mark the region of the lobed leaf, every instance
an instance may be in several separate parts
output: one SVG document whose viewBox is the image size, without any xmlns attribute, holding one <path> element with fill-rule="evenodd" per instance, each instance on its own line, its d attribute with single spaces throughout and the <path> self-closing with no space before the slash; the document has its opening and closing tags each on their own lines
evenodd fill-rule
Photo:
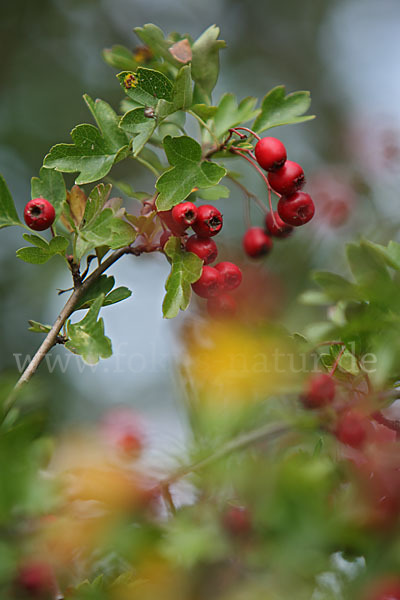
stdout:
<svg viewBox="0 0 400 600">
<path fill-rule="evenodd" d="M 42 167 L 39 172 L 39 177 L 33 177 L 31 180 L 31 198 L 33 199 L 39 197 L 45 198 L 54 206 L 56 214 L 56 220 L 60 217 L 62 210 L 63 204 L 66 198 L 67 193 L 63 175 L 55 170 Z"/>
<path fill-rule="evenodd" d="M 0 228 L 16 225 L 23 225 L 19 219 L 13 200 L 5 181 L 3 177 L 0 174 Z"/>
<path fill-rule="evenodd" d="M 285 97 L 285 86 L 280 85 L 274 88 L 264 97 L 261 107 L 261 112 L 253 124 L 253 128 L 256 132 L 260 133 L 270 128 L 283 125 L 294 124 L 304 122 L 315 118 L 315 115 L 301 116 L 309 109 L 311 102 L 310 93 L 307 91 L 300 91 L 289 94 Z"/>
<path fill-rule="evenodd" d="M 94 300 L 88 312 L 80 322 L 73 324 L 69 321 L 67 323 L 67 333 L 69 340 L 64 346 L 73 353 L 81 355 L 84 361 L 89 364 L 96 364 L 100 358 L 109 358 L 112 354 L 111 340 L 104 335 L 104 326 L 103 319 L 98 319 L 98 315 L 104 301 L 105 296 L 102 294 Z"/>
</svg>

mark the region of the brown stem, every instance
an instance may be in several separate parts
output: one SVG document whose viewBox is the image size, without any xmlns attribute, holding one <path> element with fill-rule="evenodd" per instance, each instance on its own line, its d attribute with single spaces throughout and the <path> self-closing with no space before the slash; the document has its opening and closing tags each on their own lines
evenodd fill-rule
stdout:
<svg viewBox="0 0 400 600">
<path fill-rule="evenodd" d="M 239 450 L 263 439 L 267 441 L 271 441 L 293 430 L 288 425 L 281 423 L 272 425 L 268 424 L 246 433 L 242 434 L 226 443 L 212 454 L 207 457 L 196 462 L 190 465 L 181 467 L 164 479 L 161 483 L 162 488 L 167 488 L 173 483 L 185 476 L 189 474 L 197 472 L 205 468 L 234 451 Z"/>
<path fill-rule="evenodd" d="M 22 387 L 30 380 L 47 354 L 52 348 L 56 344 L 60 342 L 60 331 L 68 319 L 74 311 L 78 302 L 84 294 L 89 288 L 101 275 L 105 271 L 125 254 L 132 254 L 139 255 L 142 251 L 141 249 L 128 246 L 117 250 L 106 259 L 86 280 L 76 287 L 59 314 L 54 324 L 27 367 L 21 376 L 10 394 L 4 404 L 3 421 L 14 404 Z"/>
</svg>

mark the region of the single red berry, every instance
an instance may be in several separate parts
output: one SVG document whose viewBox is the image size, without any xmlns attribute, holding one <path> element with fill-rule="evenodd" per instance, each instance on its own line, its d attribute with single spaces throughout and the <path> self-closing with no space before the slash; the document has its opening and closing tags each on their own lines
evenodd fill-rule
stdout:
<svg viewBox="0 0 400 600">
<path fill-rule="evenodd" d="M 158 211 L 158 215 L 163 222 L 165 226 L 169 229 L 174 236 L 179 237 L 185 234 L 186 226 L 179 225 L 173 218 L 172 213 L 172 209 L 167 211 Z"/>
<path fill-rule="evenodd" d="M 31 560 L 22 565 L 19 569 L 16 580 L 16 585 L 28 595 L 35 598 L 47 598 L 54 590 L 54 577 L 53 572 L 49 564 L 45 562 Z"/>
<path fill-rule="evenodd" d="M 24 220 L 28 227 L 36 231 L 42 231 L 51 227 L 55 219 L 55 210 L 52 204 L 47 200 L 43 198 L 35 198 L 27 203 L 24 210 Z"/>
<path fill-rule="evenodd" d="M 331 403 L 335 396 L 335 383 L 330 375 L 322 373 L 322 374 L 315 375 L 309 378 L 305 392 L 302 396 L 301 399 L 305 407 L 312 409 L 321 407 Z"/>
<path fill-rule="evenodd" d="M 272 249 L 273 243 L 271 239 L 265 232 L 261 227 L 250 227 L 246 232 L 243 238 L 243 246 L 246 253 L 249 257 L 256 258 L 260 257 L 268 253 Z"/>
<path fill-rule="evenodd" d="M 200 277 L 196 282 L 192 284 L 192 288 L 195 293 L 201 297 L 205 298 L 209 298 L 217 295 L 221 292 L 222 288 L 222 277 L 220 273 L 213 267 L 207 266 L 203 266 L 202 273 Z"/>
<path fill-rule="evenodd" d="M 202 259 L 205 265 L 212 263 L 217 257 L 218 253 L 218 249 L 216 244 L 213 239 L 209 238 L 202 238 L 197 235 L 193 235 L 188 238 L 186 245 L 186 250 L 195 254 L 201 259 Z"/>
<path fill-rule="evenodd" d="M 302 168 L 298 163 L 288 160 L 287 160 L 284 165 L 275 172 L 269 173 L 268 180 L 273 189 L 280 194 L 289 195 L 301 189 L 304 185 L 305 181 L 304 172 Z"/>
<path fill-rule="evenodd" d="M 208 312 L 211 317 L 216 319 L 231 318 L 235 316 L 237 311 L 237 305 L 235 300 L 229 293 L 223 293 L 209 299 L 208 298 L 207 307 Z"/>
<path fill-rule="evenodd" d="M 172 212 L 172 217 L 176 224 L 179 226 L 186 228 L 192 225 L 196 221 L 197 217 L 197 207 L 191 202 L 184 202 L 173 207 Z"/>
<path fill-rule="evenodd" d="M 344 444 L 357 448 L 361 448 L 366 440 L 368 431 L 368 426 L 366 418 L 362 415 L 353 410 L 349 410 L 340 416 L 335 431 L 337 439 Z"/>
<path fill-rule="evenodd" d="M 224 527 L 231 535 L 236 536 L 243 536 L 249 534 L 252 526 L 250 513 L 248 509 L 244 507 L 240 506 L 233 506 L 228 509 L 223 518 L 223 523 Z"/>
<path fill-rule="evenodd" d="M 282 220 L 286 223 L 293 226 L 300 226 L 305 224 L 311 220 L 315 213 L 315 206 L 309 194 L 302 192 L 297 192 L 287 197 L 281 197 L 278 203 L 278 213 Z"/>
<path fill-rule="evenodd" d="M 242 273 L 239 267 L 235 264 L 231 262 L 226 261 L 219 263 L 214 267 L 222 274 L 222 285 L 224 291 L 231 291 L 238 287 L 242 280 Z"/>
<path fill-rule="evenodd" d="M 255 147 L 255 154 L 258 164 L 264 169 L 268 171 L 274 171 L 280 168 L 285 163 L 287 156 L 286 149 L 283 143 L 275 137 L 265 137 L 258 141 Z"/>
<path fill-rule="evenodd" d="M 281 238 L 285 238 L 289 236 L 293 231 L 293 227 L 282 220 L 279 215 L 277 211 L 273 213 L 268 212 L 266 216 L 266 226 L 268 233 L 274 237 Z"/>
<path fill-rule="evenodd" d="M 223 223 L 222 215 L 218 209 L 211 205 L 205 205 L 198 206 L 197 219 L 192 226 L 193 230 L 201 237 L 211 237 L 217 234 L 221 230 Z"/>
</svg>

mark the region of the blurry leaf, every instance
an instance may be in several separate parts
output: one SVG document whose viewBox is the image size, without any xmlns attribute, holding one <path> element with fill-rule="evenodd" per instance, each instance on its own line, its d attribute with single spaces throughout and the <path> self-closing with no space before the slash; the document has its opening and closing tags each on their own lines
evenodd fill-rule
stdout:
<svg viewBox="0 0 400 600">
<path fill-rule="evenodd" d="M 218 105 L 218 107 L 214 117 L 215 131 L 216 136 L 220 137 L 231 128 L 239 125 L 253 119 L 257 116 L 258 112 L 254 110 L 257 100 L 256 98 L 248 97 L 242 100 L 239 105 L 233 93 L 225 93 L 222 97 Z"/>
<path fill-rule="evenodd" d="M 397 270 L 400 270 L 400 244 L 394 241 L 390 241 L 387 247 L 372 242 L 367 240 L 363 240 L 360 245 L 367 248 L 372 252 L 376 254 L 380 260 L 384 260 L 387 265 Z"/>
<path fill-rule="evenodd" d="M 61 214 L 63 202 L 66 200 L 66 189 L 64 179 L 62 174 L 52 169 L 49 169 L 42 167 L 39 173 L 39 177 L 33 177 L 31 180 L 31 198 L 33 199 L 39 197 L 45 198 L 54 206 L 56 213 L 56 221 Z"/>
<path fill-rule="evenodd" d="M 160 28 L 153 24 L 147 24 L 142 27 L 135 28 L 134 30 L 137 35 L 153 52 L 156 57 L 161 57 L 168 62 L 174 65 L 178 64 L 169 50 L 172 44 L 165 38 L 164 34 Z"/>
<path fill-rule="evenodd" d="M 119 70 L 129 70 L 133 71 L 137 68 L 137 63 L 131 51 L 125 47 L 121 45 L 115 45 L 110 49 L 103 49 L 103 57 L 106 62 L 111 66 Z"/>
<path fill-rule="evenodd" d="M 165 318 L 174 318 L 179 312 L 179 310 L 186 310 L 189 304 L 191 295 L 191 284 L 198 280 L 201 274 L 203 263 L 201 259 L 192 253 L 182 250 L 181 245 L 180 238 L 171 237 L 165 246 L 164 251 L 171 260 L 171 272 L 165 285 L 166 293 L 163 303 L 163 314 Z"/>
<path fill-rule="evenodd" d="M 360 372 L 355 356 L 347 349 L 345 349 L 338 363 L 340 368 L 349 373 L 355 376 L 359 374 Z M 330 351 L 333 358 L 333 362 L 336 360 L 342 350 L 342 346 L 337 345 L 330 346 Z"/>
<path fill-rule="evenodd" d="M 71 352 L 81 355 L 84 361 L 89 364 L 96 364 L 100 358 L 109 358 L 112 354 L 111 340 L 104 335 L 104 325 L 102 319 L 97 320 L 99 312 L 104 301 L 105 296 L 102 293 L 92 304 L 87 314 L 80 322 L 73 324 L 69 321 L 67 323 L 67 333 L 69 340 L 65 345 Z"/>
<path fill-rule="evenodd" d="M 119 189 L 122 193 L 131 198 L 134 198 L 140 201 L 147 200 L 145 199 L 149 199 L 153 196 L 146 192 L 135 191 L 131 185 L 123 181 L 117 181 L 111 178 L 106 178 L 115 188 Z"/>
<path fill-rule="evenodd" d="M 281 85 L 274 88 L 264 97 L 261 107 L 261 113 L 254 122 L 253 129 L 259 133 L 276 126 L 299 123 L 313 119 L 315 116 L 301 116 L 309 109 L 311 102 L 310 93 L 307 91 L 300 91 L 289 94 L 285 97 L 285 87 Z"/>
<path fill-rule="evenodd" d="M 313 279 L 323 290 L 325 295 L 334 301 L 345 300 L 362 300 L 358 287 L 341 276 L 334 273 L 319 271 L 312 274 Z"/>
<path fill-rule="evenodd" d="M 29 320 L 28 322 L 30 326 L 29 331 L 37 333 L 49 333 L 51 329 L 51 325 L 45 325 L 36 321 L 32 320 Z"/>
<path fill-rule="evenodd" d="M 197 191 L 197 196 L 205 200 L 210 201 L 214 201 L 223 198 L 228 198 L 230 195 L 230 189 L 223 185 L 217 185 L 211 188 Z"/>
<path fill-rule="evenodd" d="M 300 295 L 298 299 L 300 303 L 311 306 L 329 305 L 333 301 L 325 293 L 317 290 L 307 290 Z"/>
<path fill-rule="evenodd" d="M 186 198 L 195 187 L 202 189 L 212 187 L 218 183 L 226 173 L 225 169 L 219 165 L 208 161 L 203 161 L 201 147 L 196 141 L 187 136 L 175 137 L 167 136 L 164 140 L 164 147 L 168 160 L 173 167 L 163 174 L 158 180 L 156 186 L 160 194 L 157 200 L 157 208 L 160 210 L 168 210 Z"/>
<path fill-rule="evenodd" d="M 21 221 L 20 221 L 17 213 L 10 193 L 3 177 L 0 174 L 0 228 L 15 225 L 21 225 Z"/>
<path fill-rule="evenodd" d="M 173 90 L 173 83 L 162 73 L 153 69 L 149 69 L 144 67 L 138 67 L 136 72 L 132 72 L 124 71 L 118 74 L 117 77 L 122 87 L 130 98 L 141 105 L 155 107 L 160 99 L 172 102 Z"/>
<path fill-rule="evenodd" d="M 23 236 L 26 241 L 32 243 L 34 247 L 24 247 L 16 251 L 17 257 L 26 262 L 34 264 L 44 264 L 51 258 L 57 254 L 63 255 L 65 252 L 69 244 L 69 240 L 61 236 L 57 236 L 51 239 L 49 243 L 39 236 L 35 235 L 24 234 Z"/>
<path fill-rule="evenodd" d="M 121 120 L 120 125 L 121 128 L 128 133 L 135 135 L 132 146 L 133 155 L 136 156 L 140 153 L 146 143 L 152 135 L 157 125 L 156 120 L 145 116 L 145 108 L 135 108 L 124 115 Z"/>
<path fill-rule="evenodd" d="M 379 294 L 379 286 L 391 283 L 391 279 L 385 265 L 385 259 L 372 248 L 365 245 L 353 243 L 349 243 L 346 247 L 347 258 L 353 275 L 356 280 L 360 285 L 374 288 Z"/>
<path fill-rule="evenodd" d="M 210 106 L 206 104 L 196 104 L 191 108 L 192 112 L 196 113 L 199 117 L 205 121 L 209 120 L 209 119 L 214 117 L 218 109 L 218 107 L 214 106 Z"/>
<path fill-rule="evenodd" d="M 185 64 L 192 60 L 192 52 L 190 44 L 186 38 L 177 42 L 170 47 L 169 51 L 174 58 L 179 62 Z"/>
<path fill-rule="evenodd" d="M 226 47 L 225 41 L 217 39 L 221 30 L 213 24 L 195 41 L 192 47 L 193 58 L 192 59 L 192 77 L 203 93 L 209 97 L 216 84 L 219 73 L 219 50 Z"/>
</svg>

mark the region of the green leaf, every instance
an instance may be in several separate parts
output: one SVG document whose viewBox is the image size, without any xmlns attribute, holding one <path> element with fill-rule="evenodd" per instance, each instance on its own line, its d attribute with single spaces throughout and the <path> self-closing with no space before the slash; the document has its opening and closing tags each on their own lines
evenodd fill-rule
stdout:
<svg viewBox="0 0 400 600">
<path fill-rule="evenodd" d="M 110 49 L 104 49 L 102 54 L 105 62 L 111 66 L 120 70 L 127 70 L 133 71 L 137 68 L 137 63 L 131 51 L 125 47 L 121 45 L 115 45 Z"/>
<path fill-rule="evenodd" d="M 73 144 L 60 144 L 53 146 L 47 155 L 44 160 L 44 166 L 48 168 L 53 168 L 59 171 L 69 173 L 79 172 L 80 174 L 76 179 L 75 184 L 81 184 L 90 183 L 101 179 L 107 175 L 115 162 L 124 158 L 127 154 L 128 147 L 117 148 L 110 145 L 95 126 L 87 124 L 83 124 L 75 127 L 71 133 Z"/>
<path fill-rule="evenodd" d="M 126 287 L 119 287 L 112 291 L 115 284 L 115 279 L 111 276 L 103 275 L 94 282 L 82 297 L 76 307 L 76 310 L 89 308 L 92 304 L 100 295 L 104 296 L 103 306 L 111 305 L 121 301 L 131 296 L 132 292 Z"/>
<path fill-rule="evenodd" d="M 385 259 L 381 256 L 373 249 L 365 245 L 353 243 L 349 243 L 346 247 L 346 253 L 350 268 L 355 279 L 360 285 L 374 288 L 378 293 L 380 285 L 390 284 L 391 279 L 385 265 Z"/>
<path fill-rule="evenodd" d="M 151 49 L 155 56 L 161 57 L 166 61 L 174 65 L 180 64 L 177 62 L 169 51 L 169 47 L 174 43 L 166 39 L 162 30 L 154 24 L 145 24 L 144 26 L 135 28 L 134 30 L 137 35 L 142 41 L 145 44 Z"/>
<path fill-rule="evenodd" d="M 49 243 L 41 237 L 36 235 L 24 234 L 23 236 L 26 241 L 32 243 L 34 247 L 24 247 L 16 251 L 17 257 L 26 262 L 33 264 L 43 264 L 57 254 L 63 255 L 65 252 L 69 244 L 69 240 L 66 238 L 61 236 L 57 236 L 51 239 Z"/>
<path fill-rule="evenodd" d="M 340 359 L 338 364 L 340 368 L 349 373 L 355 376 L 359 374 L 360 370 L 357 363 L 356 357 L 346 348 L 343 353 Z M 335 345 L 330 347 L 330 352 L 333 358 L 333 362 L 336 360 L 342 350 L 342 346 Z"/>
<path fill-rule="evenodd" d="M 15 206 L 5 181 L 3 177 L 0 174 L 0 228 L 16 225 L 22 225 L 15 208 Z"/>
<path fill-rule="evenodd" d="M 112 354 L 111 340 L 104 335 L 104 326 L 103 319 L 98 320 L 98 315 L 105 297 L 102 293 L 92 304 L 88 312 L 80 322 L 73 324 L 69 321 L 67 323 L 67 333 L 69 340 L 65 345 L 71 352 L 81 355 L 84 361 L 89 364 L 96 364 L 100 358 L 109 358 Z"/>
<path fill-rule="evenodd" d="M 223 198 L 227 198 L 230 196 L 230 192 L 229 188 L 223 185 L 217 185 L 213 187 L 208 189 L 198 191 L 196 195 L 205 200 L 210 201 L 214 201 Z"/>
<path fill-rule="evenodd" d="M 106 296 L 103 306 L 107 306 L 118 303 L 132 296 L 132 291 L 128 289 L 128 288 L 124 286 L 120 286 L 111 292 Z"/>
<path fill-rule="evenodd" d="M 192 106 L 191 110 L 196 114 L 203 120 L 206 121 L 214 117 L 218 109 L 218 107 L 205 104 L 196 104 Z"/>
<path fill-rule="evenodd" d="M 254 110 L 257 100 L 256 98 L 248 97 L 242 100 L 238 106 L 238 104 L 234 94 L 226 93 L 222 97 L 218 105 L 216 113 L 214 117 L 215 131 L 216 136 L 220 137 L 231 128 L 251 120 L 257 116 L 258 111 Z"/>
<path fill-rule="evenodd" d="M 202 160 L 202 153 L 201 146 L 194 140 L 187 136 L 174 137 L 168 136 L 164 139 L 164 148 L 168 159 L 172 167 L 158 179 L 156 186 L 160 194 L 157 200 L 157 206 L 159 210 L 168 210 L 189 196 L 192 190 L 196 187 L 200 189 L 212 187 L 218 184 L 221 179 L 225 176 L 226 170 L 221 166 L 211 162 Z"/>
<path fill-rule="evenodd" d="M 180 70 L 177 75 L 174 87 L 172 103 L 175 111 L 180 110 L 187 110 L 191 107 L 193 99 L 192 81 L 191 74 L 191 65 L 184 65 Z"/>
<path fill-rule="evenodd" d="M 387 265 L 396 270 L 400 270 L 400 244 L 394 241 L 390 241 L 387 247 L 372 242 L 367 240 L 362 240 L 361 245 L 370 249 L 371 251 L 376 253 L 380 258 L 384 260 Z"/>
<path fill-rule="evenodd" d="M 216 26 L 212 25 L 196 40 L 192 47 L 192 75 L 193 79 L 202 92 L 209 96 L 214 88 L 218 79 L 219 71 L 219 50 L 227 46 L 225 41 L 217 39 L 221 30 Z"/>
<path fill-rule="evenodd" d="M 37 333 L 48 333 L 52 330 L 50 325 L 45 325 L 39 322 L 33 320 L 29 320 L 28 322 L 30 326 L 29 331 Z"/>
<path fill-rule="evenodd" d="M 66 187 L 62 174 L 52 169 L 42 167 L 39 173 L 39 177 L 33 177 L 31 180 L 31 198 L 33 199 L 39 197 L 45 198 L 54 206 L 56 214 L 56 220 L 58 219 L 62 211 L 62 206 L 66 198 Z"/>
<path fill-rule="evenodd" d="M 173 98 L 173 84 L 164 74 L 159 71 L 142 67 L 138 67 L 136 72 L 123 71 L 117 75 L 118 80 L 128 96 L 133 100 L 141 105 L 155 107 L 159 100 L 165 100 L 171 102 Z"/>
<path fill-rule="evenodd" d="M 198 280 L 201 274 L 203 262 L 199 257 L 192 253 L 181 250 L 180 238 L 171 237 L 165 246 L 164 251 L 170 259 L 172 264 L 171 271 L 166 283 L 166 294 L 163 303 L 163 314 L 165 318 L 174 318 L 179 312 L 179 310 L 186 310 L 189 304 L 191 295 L 191 284 Z"/>
<path fill-rule="evenodd" d="M 261 107 L 261 113 L 254 122 L 253 129 L 260 133 L 270 128 L 278 126 L 299 123 L 313 119 L 315 116 L 301 116 L 309 109 L 311 102 L 310 93 L 307 91 L 300 91 L 289 94 L 285 97 L 285 86 L 280 85 L 274 88 L 264 97 Z"/>
<path fill-rule="evenodd" d="M 120 119 L 108 103 L 100 99 L 92 100 L 89 95 L 85 94 L 83 97 L 97 124 L 107 144 L 116 150 L 128 145 L 129 141 L 125 133 L 120 129 L 119 124 Z"/>
<path fill-rule="evenodd" d="M 334 273 L 321 271 L 319 272 L 314 272 L 312 275 L 313 280 L 323 289 L 325 295 L 332 300 L 336 301 L 345 300 L 363 300 L 358 287 L 341 276 Z"/>
<path fill-rule="evenodd" d="M 136 156 L 140 153 L 146 143 L 152 135 L 156 127 L 156 120 L 145 116 L 145 108 L 139 107 L 128 112 L 121 118 L 120 127 L 129 134 L 135 135 L 132 146 L 133 155 Z"/>
</svg>

